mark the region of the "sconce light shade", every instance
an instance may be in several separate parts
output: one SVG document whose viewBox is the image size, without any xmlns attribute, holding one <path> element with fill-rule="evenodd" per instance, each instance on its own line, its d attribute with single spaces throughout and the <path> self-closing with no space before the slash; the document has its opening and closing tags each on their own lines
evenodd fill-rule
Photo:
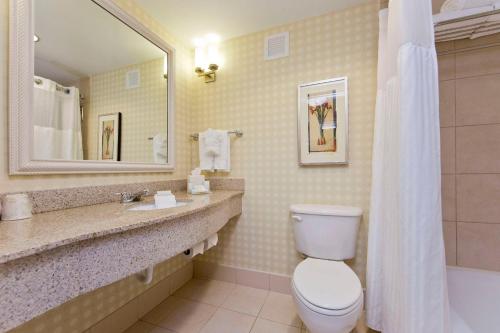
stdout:
<svg viewBox="0 0 500 333">
<path fill-rule="evenodd" d="M 207 48 L 207 61 L 209 65 L 213 64 L 217 64 L 221 63 L 219 61 L 220 59 L 219 54 L 218 45 L 214 44 L 209 44 Z"/>
<path fill-rule="evenodd" d="M 204 70 L 206 69 L 206 63 L 205 48 L 201 46 L 199 46 L 195 48 L 195 67 Z"/>
<path fill-rule="evenodd" d="M 216 76 L 215 72 L 219 69 L 221 58 L 219 52 L 218 45 L 219 39 L 216 35 L 210 34 L 204 39 L 197 39 L 195 51 L 195 71 L 199 76 L 204 77 L 206 83 L 213 82 L 216 80 Z"/>
</svg>

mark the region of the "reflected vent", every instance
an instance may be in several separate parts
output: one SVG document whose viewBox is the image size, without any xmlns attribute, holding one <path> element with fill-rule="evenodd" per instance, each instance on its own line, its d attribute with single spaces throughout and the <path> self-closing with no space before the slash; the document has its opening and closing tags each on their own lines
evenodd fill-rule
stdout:
<svg viewBox="0 0 500 333">
<path fill-rule="evenodd" d="M 140 85 L 140 71 L 138 70 L 131 70 L 126 73 L 126 80 L 125 85 L 126 83 L 126 89 L 138 88 Z"/>
<path fill-rule="evenodd" d="M 265 51 L 264 58 L 267 60 L 271 60 L 289 56 L 289 32 L 285 32 L 266 37 L 265 42 Z"/>
</svg>

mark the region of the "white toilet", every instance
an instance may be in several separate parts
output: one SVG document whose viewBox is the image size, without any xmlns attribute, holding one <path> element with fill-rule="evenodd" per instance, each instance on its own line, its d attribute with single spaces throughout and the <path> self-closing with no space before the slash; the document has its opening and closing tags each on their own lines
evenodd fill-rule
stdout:
<svg viewBox="0 0 500 333">
<path fill-rule="evenodd" d="M 297 265 L 292 280 L 292 294 L 300 317 L 311 333 L 348 333 L 355 327 L 363 308 L 363 292 L 359 277 L 342 261 L 355 257 L 357 235 L 362 212 L 360 208 L 354 207 L 319 205 L 292 205 L 290 209 L 294 223 L 294 231 L 297 250 L 309 257 Z"/>
</svg>

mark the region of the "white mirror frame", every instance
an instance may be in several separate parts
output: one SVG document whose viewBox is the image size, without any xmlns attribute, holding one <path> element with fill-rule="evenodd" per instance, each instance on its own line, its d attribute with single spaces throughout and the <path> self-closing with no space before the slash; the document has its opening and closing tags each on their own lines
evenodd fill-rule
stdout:
<svg viewBox="0 0 500 333">
<path fill-rule="evenodd" d="M 160 37 L 147 28 L 135 18 L 123 10 L 112 0 L 87 0 L 95 3 L 168 54 L 168 71 L 167 85 L 168 103 L 167 108 L 168 118 L 168 164 L 163 164 L 90 160 L 32 160 L 33 138 L 32 109 L 33 99 L 34 53 L 33 38 L 34 32 L 32 0 L 10 0 L 10 29 L 9 52 L 9 171 L 10 175 L 43 174 L 83 173 L 149 172 L 168 172 L 174 170 L 175 162 L 174 126 L 175 122 L 174 107 L 175 49 L 169 45 Z"/>
</svg>

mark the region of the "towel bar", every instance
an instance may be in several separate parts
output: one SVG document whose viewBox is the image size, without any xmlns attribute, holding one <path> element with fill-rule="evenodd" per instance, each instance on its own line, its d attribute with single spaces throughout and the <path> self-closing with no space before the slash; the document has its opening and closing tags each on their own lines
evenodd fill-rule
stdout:
<svg viewBox="0 0 500 333">
<path fill-rule="evenodd" d="M 238 137 L 242 137 L 243 136 L 243 132 L 240 130 L 231 130 L 227 132 L 229 133 L 227 134 L 234 134 Z M 197 141 L 199 137 L 199 135 L 198 133 L 195 133 L 190 135 L 190 137 L 195 141 Z"/>
<path fill-rule="evenodd" d="M 240 130 L 232 130 L 227 132 L 230 134 L 234 134 L 238 137 L 242 137 L 243 136 L 243 132 Z M 193 134 L 191 134 L 190 137 L 195 141 L 197 141 L 199 136 L 198 132 Z M 153 137 L 148 137 L 147 139 L 151 141 L 152 139 L 153 141 Z"/>
</svg>

